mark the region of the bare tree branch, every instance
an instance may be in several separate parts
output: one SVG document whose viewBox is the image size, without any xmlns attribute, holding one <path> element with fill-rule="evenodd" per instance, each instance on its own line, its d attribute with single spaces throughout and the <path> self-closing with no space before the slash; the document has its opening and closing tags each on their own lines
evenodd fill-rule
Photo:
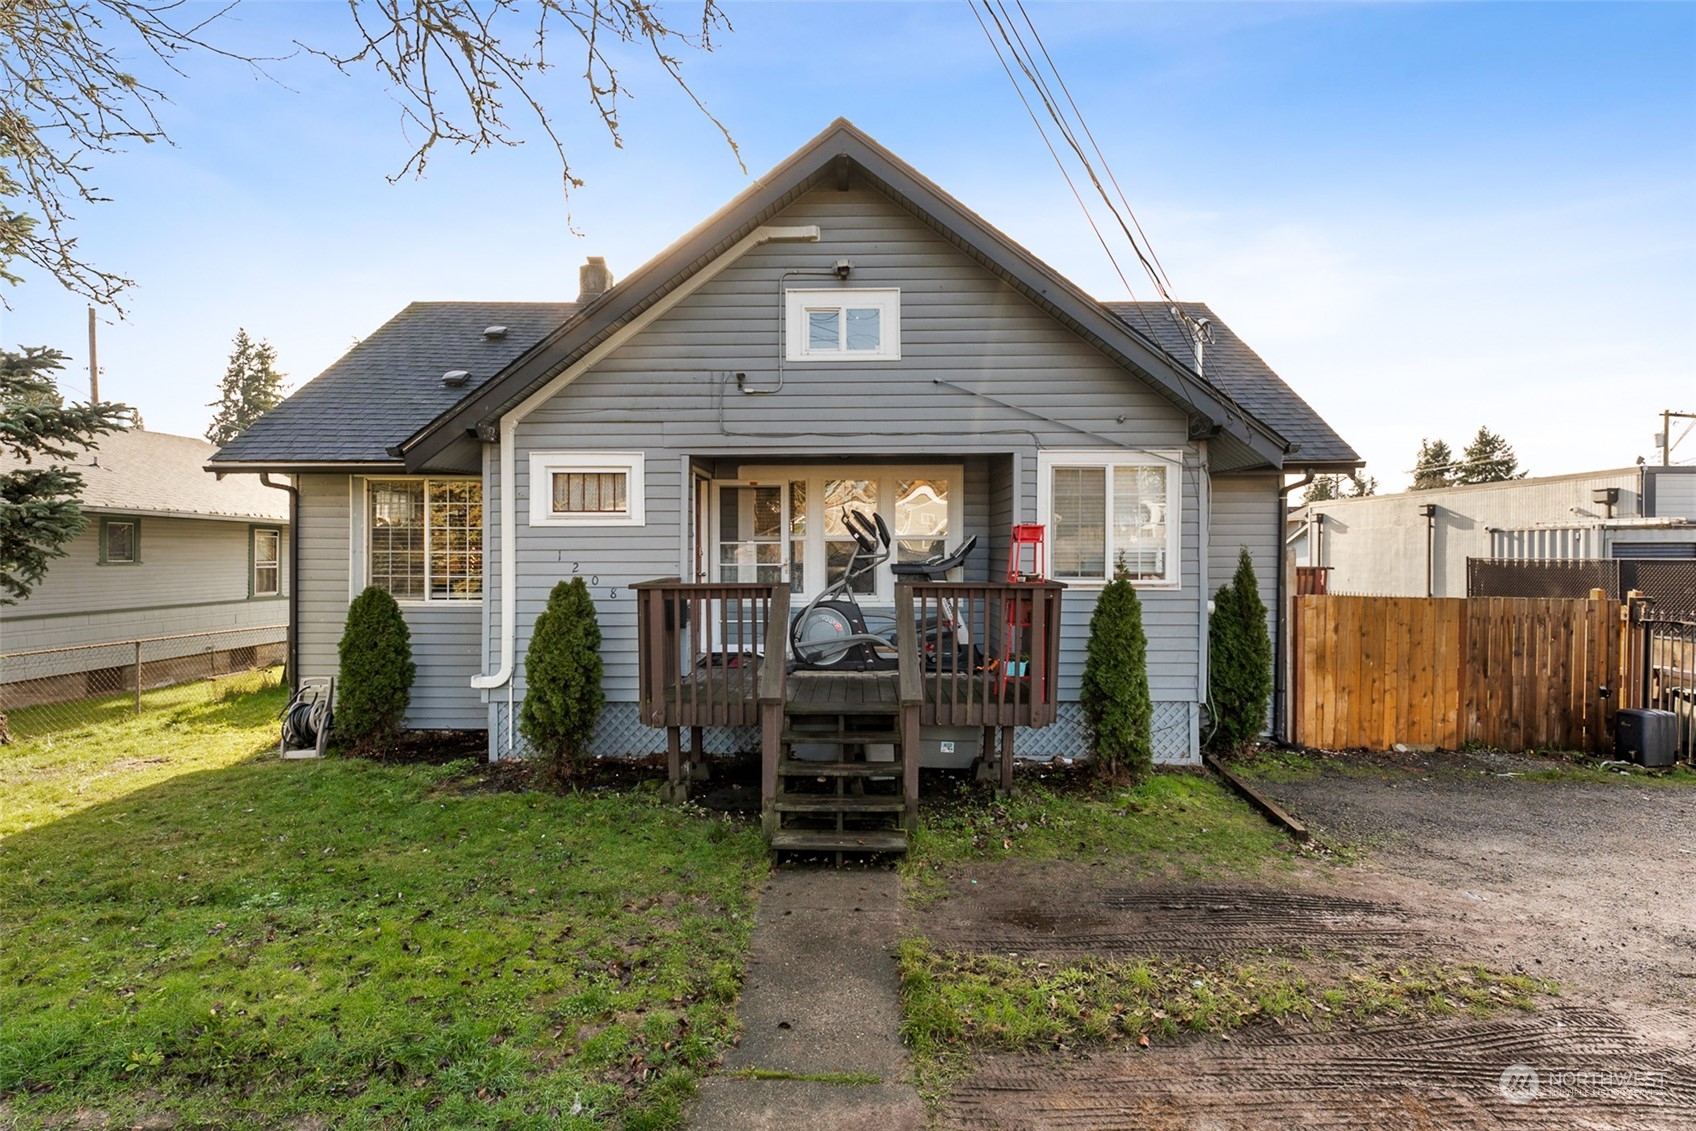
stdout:
<svg viewBox="0 0 1696 1131">
<path fill-rule="evenodd" d="M 7 265 L 16 259 L 31 263 L 75 292 L 112 307 L 132 280 L 94 265 L 77 245 L 74 209 L 106 200 L 90 179 L 95 158 L 120 152 L 134 144 L 172 143 L 159 115 L 169 96 L 131 73 L 119 51 L 137 46 L 181 78 L 183 57 L 199 52 L 241 62 L 268 79 L 264 64 L 288 57 L 247 55 L 224 48 L 208 37 L 241 0 L 190 23 L 185 0 L 0 0 L 0 282 L 17 283 Z M 616 146 L 622 146 L 618 100 L 633 96 L 610 52 L 618 47 L 646 44 L 663 71 L 721 133 L 745 173 L 736 141 L 690 86 L 682 73 L 682 53 L 712 50 L 712 34 L 731 28 L 716 0 L 702 0 L 699 34 L 671 25 L 655 0 L 347 0 L 358 50 L 342 54 L 295 41 L 293 48 L 326 60 L 345 74 L 367 64 L 383 78 L 401 109 L 403 130 L 416 145 L 392 179 L 421 174 L 438 143 L 479 149 L 523 143 L 507 116 L 506 99 L 535 120 L 559 159 L 564 193 L 581 186 L 567 158 L 566 145 L 537 87 L 554 68 L 547 55 L 548 39 L 565 25 L 583 44 L 588 98 Z"/>
</svg>

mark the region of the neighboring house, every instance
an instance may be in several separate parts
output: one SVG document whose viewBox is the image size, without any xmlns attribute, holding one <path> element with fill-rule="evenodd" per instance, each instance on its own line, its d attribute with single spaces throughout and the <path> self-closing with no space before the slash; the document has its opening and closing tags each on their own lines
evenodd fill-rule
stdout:
<svg viewBox="0 0 1696 1131">
<path fill-rule="evenodd" d="M 1317 502 L 1291 511 L 1289 542 L 1296 565 L 1328 567 L 1328 591 L 1336 593 L 1453 597 L 1468 595 L 1468 559 L 1539 562 L 1653 558 L 1696 558 L 1696 467 L 1639 466 L 1616 470 L 1543 477 Z"/>
<path fill-rule="evenodd" d="M 299 487 L 301 673 L 332 674 L 349 599 L 373 583 L 400 598 L 419 668 L 407 722 L 417 728 L 488 728 L 493 759 L 523 749 L 512 727 L 532 624 L 556 581 L 581 576 L 594 594 L 604 635 L 606 708 L 595 747 L 602 754 L 661 750 L 665 736 L 638 723 L 635 583 L 657 578 L 788 583 L 797 608 L 843 567 L 845 504 L 881 512 L 910 558 L 978 536 L 964 580 L 1002 579 L 1014 522 L 1047 524 L 1050 575 L 1065 583 L 1057 724 L 1019 739 L 1022 753 L 1080 752 L 1078 691 L 1093 600 L 1121 553 L 1140 577 L 1159 758 L 1197 759 L 1209 598 L 1250 548 L 1269 607 L 1277 607 L 1286 472 L 1358 468 L 1358 455 L 1204 305 L 1184 304 L 1188 318 L 1212 320 L 1200 377 L 1191 329 L 1163 304 L 1098 303 L 848 123 L 840 121 L 619 285 L 591 259 L 577 303 L 418 302 L 404 310 L 210 460 L 212 470 L 291 473 Z M 885 567 L 860 600 L 888 607 L 895 587 Z M 708 735 L 720 749 L 740 736 Z"/>
<path fill-rule="evenodd" d="M 123 689 L 132 653 L 119 645 L 165 637 L 198 638 L 148 646 L 143 682 L 169 682 L 176 665 L 166 662 L 191 656 L 228 667 L 230 658 L 207 653 L 263 647 L 280 659 L 288 618 L 288 495 L 249 476 L 217 478 L 203 469 L 217 448 L 199 439 L 134 429 L 99 437 L 97 446 L 66 461 L 83 476 L 84 531 L 66 545 L 67 555 L 50 560 L 46 575 L 24 602 L 0 608 L 0 704 L 13 707 Z"/>
</svg>

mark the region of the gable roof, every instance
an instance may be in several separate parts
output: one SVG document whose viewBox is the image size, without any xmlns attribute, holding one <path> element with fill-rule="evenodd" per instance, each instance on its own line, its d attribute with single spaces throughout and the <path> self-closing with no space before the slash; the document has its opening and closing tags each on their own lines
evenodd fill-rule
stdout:
<svg viewBox="0 0 1696 1131">
<path fill-rule="evenodd" d="M 354 346 L 348 353 L 210 457 L 212 467 L 279 467 L 320 464 L 396 464 L 388 449 L 440 416 L 569 319 L 578 307 L 573 303 L 466 302 L 414 302 Z M 442 385 L 443 373 L 457 369 L 469 371 L 467 384 L 457 389 Z M 505 325 L 505 337 L 485 338 L 486 328 Z"/>
<path fill-rule="evenodd" d="M 93 450 L 78 452 L 70 459 L 51 462 L 78 471 L 85 482 L 79 503 L 88 512 L 213 518 L 281 522 L 288 518 L 288 496 L 247 476 L 220 479 L 203 468 L 217 448 L 198 438 L 134 429 L 101 436 Z M 10 456 L 0 456 L 0 471 L 43 465 L 43 460 L 29 466 Z"/>
<path fill-rule="evenodd" d="M 814 186 L 864 177 L 948 241 L 1189 413 L 1197 435 L 1219 430 L 1253 452 L 1252 462 L 1283 466 L 1289 442 L 1213 385 L 1199 379 L 1161 343 L 1142 334 L 847 121 L 840 119 L 711 217 L 588 306 L 519 359 L 509 369 L 401 444 L 409 468 L 419 467 L 468 432 L 485 428 L 592 352 Z"/>
<path fill-rule="evenodd" d="M 1365 462 L 1257 353 L 1244 342 L 1203 302 L 1182 302 L 1177 304 L 1189 315 L 1210 320 L 1213 341 L 1204 347 L 1202 369 L 1208 382 L 1218 388 L 1299 448 L 1285 458 L 1285 467 L 1351 469 Z M 1103 306 L 1140 333 L 1156 339 L 1178 360 L 1193 358 L 1193 346 L 1188 329 L 1173 316 L 1167 304 L 1160 302 L 1103 302 Z"/>
<path fill-rule="evenodd" d="M 1215 467 L 1357 467 L 1362 461 L 1299 396 L 1200 303 L 1181 304 L 1214 319 L 1215 332 L 1204 379 L 1196 374 L 1188 336 L 1161 304 L 1099 303 L 848 122 L 841 119 L 635 273 L 589 303 L 413 303 L 217 454 L 210 465 L 239 470 L 374 467 L 420 471 L 469 434 L 487 433 L 502 416 L 667 301 L 674 301 L 728 251 L 817 185 L 863 177 L 939 235 L 1189 414 L 1192 436 L 1216 436 Z M 470 381 L 460 389 L 443 388 L 440 377 L 448 369 L 469 369 Z M 484 325 L 506 323 L 509 334 L 496 343 L 481 339 Z"/>
</svg>

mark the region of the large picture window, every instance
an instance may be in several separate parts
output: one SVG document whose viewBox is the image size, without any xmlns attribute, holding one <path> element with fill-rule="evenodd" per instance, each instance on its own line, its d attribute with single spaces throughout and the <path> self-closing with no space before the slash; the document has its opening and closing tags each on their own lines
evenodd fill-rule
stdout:
<svg viewBox="0 0 1696 1131">
<path fill-rule="evenodd" d="M 1050 572 L 1058 581 L 1107 581 L 1121 556 L 1133 580 L 1142 585 L 1176 587 L 1179 583 L 1179 495 L 1181 456 L 1176 453 L 1138 453 L 1126 456 L 1080 453 L 1043 453 L 1039 460 L 1039 511 L 1050 532 Z"/>
<path fill-rule="evenodd" d="M 368 483 L 368 584 L 379 586 L 401 601 L 479 601 L 483 593 L 483 534 L 482 483 L 474 480 L 393 480 Z"/>
</svg>

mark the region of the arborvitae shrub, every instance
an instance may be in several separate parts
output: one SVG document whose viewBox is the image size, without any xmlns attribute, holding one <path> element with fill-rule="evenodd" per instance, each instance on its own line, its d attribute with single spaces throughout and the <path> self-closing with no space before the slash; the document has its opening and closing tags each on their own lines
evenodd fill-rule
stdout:
<svg viewBox="0 0 1696 1131">
<path fill-rule="evenodd" d="M 556 584 L 542 613 L 537 618 L 526 656 L 526 691 L 520 718 L 521 731 L 540 761 L 544 775 L 558 785 L 570 780 L 580 767 L 604 703 L 602 680 L 601 635 L 594 603 L 582 578 Z"/>
<path fill-rule="evenodd" d="M 410 634 L 398 604 L 389 593 L 373 585 L 364 590 L 351 604 L 339 649 L 340 658 L 334 730 L 343 743 L 361 753 L 380 753 L 393 743 L 401 727 L 417 670 L 411 656 Z"/>
<path fill-rule="evenodd" d="M 1268 706 L 1273 688 L 1273 659 L 1266 607 L 1259 595 L 1257 581 L 1247 547 L 1240 550 L 1238 567 L 1231 582 L 1218 591 L 1209 627 L 1210 709 L 1212 729 L 1207 746 L 1218 752 L 1237 752 L 1257 739 L 1265 730 Z"/>
<path fill-rule="evenodd" d="M 1122 557 L 1116 564 L 1114 577 L 1102 590 L 1091 619 L 1081 694 L 1090 752 L 1098 775 L 1110 781 L 1140 780 L 1152 767 L 1152 704 L 1147 681 L 1147 647 L 1140 602 Z"/>
</svg>

